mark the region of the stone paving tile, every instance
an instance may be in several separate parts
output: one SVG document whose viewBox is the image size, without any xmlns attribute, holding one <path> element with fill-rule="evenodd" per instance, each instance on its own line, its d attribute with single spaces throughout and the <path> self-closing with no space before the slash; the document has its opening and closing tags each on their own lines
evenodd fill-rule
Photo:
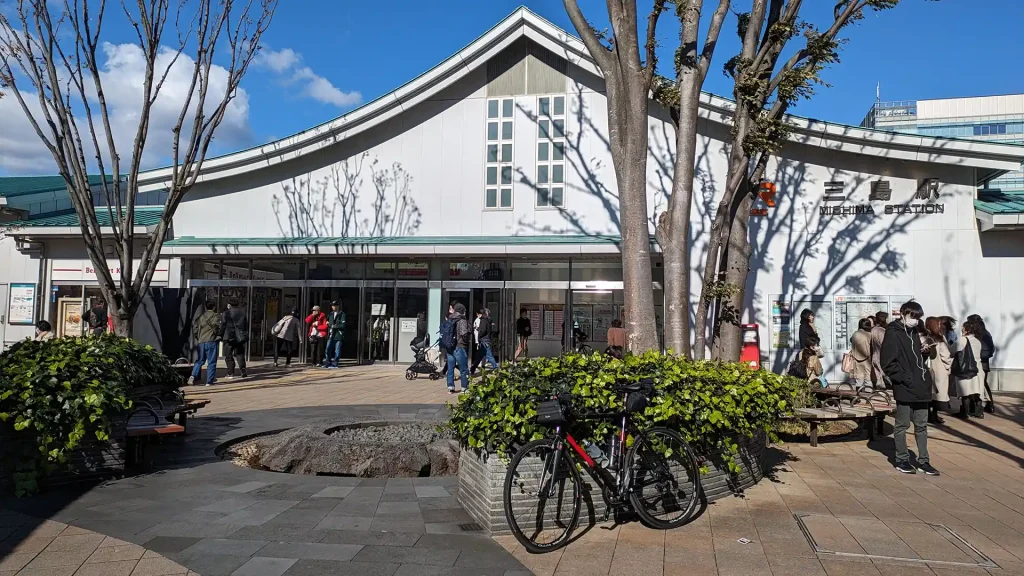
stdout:
<svg viewBox="0 0 1024 576">
<path fill-rule="evenodd" d="M 87 564 L 92 563 L 101 563 L 138 560 L 141 559 L 145 552 L 145 548 L 132 544 L 105 546 L 96 549 L 86 562 Z"/>
<path fill-rule="evenodd" d="M 289 570 L 285 572 L 285 576 L 393 576 L 398 572 L 399 565 L 395 563 L 338 562 L 318 560 L 298 560 Z M 407 573 L 422 575 L 428 573 L 420 571 Z M 425 568 L 422 566 L 412 566 L 416 568 Z"/>
<path fill-rule="evenodd" d="M 329 486 L 312 495 L 311 498 L 344 498 L 350 494 L 354 488 L 353 487 L 337 486 Z"/>
<path fill-rule="evenodd" d="M 328 532 L 287 525 L 279 525 L 265 524 L 260 526 L 246 526 L 231 534 L 231 539 L 252 540 L 264 540 L 274 542 L 304 542 L 313 543 L 321 541 Z"/>
<path fill-rule="evenodd" d="M 353 559 L 362 549 L 363 545 L 314 543 L 290 542 L 273 542 L 261 549 L 258 555 L 270 557 L 322 560 L 348 561 Z"/>
<path fill-rule="evenodd" d="M 216 523 L 234 526 L 256 526 L 264 524 L 295 505 L 298 501 L 270 500 L 264 500 L 243 509 L 227 516 L 216 521 Z"/>
<path fill-rule="evenodd" d="M 36 567 L 26 567 L 16 574 L 20 576 L 72 576 L 76 570 L 76 566 L 70 566 Z"/>
<path fill-rule="evenodd" d="M 202 538 L 192 537 L 179 537 L 157 536 L 143 543 L 145 548 L 160 553 L 179 553 L 200 541 Z"/>
<path fill-rule="evenodd" d="M 297 559 L 287 558 L 259 557 L 253 557 L 232 573 L 232 576 L 281 576 L 297 562 Z"/>
<path fill-rule="evenodd" d="M 144 558 L 138 562 L 131 576 L 173 576 L 186 574 L 188 570 L 176 563 L 166 558 Z"/>
<path fill-rule="evenodd" d="M 82 550 L 70 549 L 71 550 L 49 551 L 44 551 L 35 556 L 27 566 L 30 568 L 44 568 L 58 566 L 75 566 L 76 568 L 84 563 L 92 553 L 93 549 L 86 549 Z"/>
<path fill-rule="evenodd" d="M 268 482 L 250 481 L 228 487 L 222 488 L 222 491 L 238 493 L 246 493 L 261 489 L 272 484 L 273 483 Z"/>
<path fill-rule="evenodd" d="M 359 562 L 373 562 L 407 564 L 447 566 L 453 566 L 460 557 L 460 550 L 445 550 L 429 548 L 377 546 L 363 546 L 352 560 Z"/>
<path fill-rule="evenodd" d="M 138 559 L 126 560 L 103 563 L 93 563 L 84 565 L 74 572 L 74 576 L 129 576 L 137 566 Z"/>
<path fill-rule="evenodd" d="M 817 558 L 777 557 L 768 556 L 768 560 L 772 576 L 827 576 L 821 563 Z"/>
<path fill-rule="evenodd" d="M 185 556 L 200 556 L 205 554 L 250 556 L 254 555 L 262 548 L 268 544 L 268 541 L 258 540 L 240 540 L 209 538 L 205 538 L 182 551 L 181 554 Z"/>
<path fill-rule="evenodd" d="M 876 519 L 844 518 L 841 521 L 844 526 L 868 554 L 879 556 L 885 556 L 897 558 L 920 558 L 916 552 L 912 549 L 881 521 Z"/>
<path fill-rule="evenodd" d="M 332 544 L 348 544 L 390 546 L 415 546 L 421 538 L 426 536 L 418 533 L 386 532 L 375 532 L 356 530 L 327 530 L 321 532 L 325 535 L 318 542 Z"/>
<path fill-rule="evenodd" d="M 373 522 L 373 516 L 366 517 L 335 515 L 329 515 L 316 525 L 316 530 L 352 530 L 369 531 Z"/>
<path fill-rule="evenodd" d="M 415 489 L 416 496 L 419 498 L 441 498 L 448 497 L 451 495 L 443 486 L 416 486 Z"/>
</svg>

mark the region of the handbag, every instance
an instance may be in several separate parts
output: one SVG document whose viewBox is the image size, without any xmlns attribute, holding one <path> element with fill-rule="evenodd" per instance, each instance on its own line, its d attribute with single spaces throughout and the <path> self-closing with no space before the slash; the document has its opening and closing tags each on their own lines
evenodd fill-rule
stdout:
<svg viewBox="0 0 1024 576">
<path fill-rule="evenodd" d="M 843 357 L 842 364 L 842 369 L 844 373 L 851 374 L 853 371 L 855 363 L 853 356 L 849 353 L 845 353 Z"/>
<path fill-rule="evenodd" d="M 977 362 L 970 342 L 968 339 L 964 348 L 956 353 L 951 368 L 951 373 L 959 379 L 964 380 L 975 378 L 979 372 Z"/>
</svg>

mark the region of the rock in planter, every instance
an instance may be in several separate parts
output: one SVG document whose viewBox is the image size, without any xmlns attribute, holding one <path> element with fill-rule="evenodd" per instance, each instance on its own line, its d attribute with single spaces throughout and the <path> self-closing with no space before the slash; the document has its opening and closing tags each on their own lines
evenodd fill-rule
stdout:
<svg viewBox="0 0 1024 576">
<path fill-rule="evenodd" d="M 459 467 L 459 502 L 472 517 L 485 529 L 494 534 L 508 534 L 509 528 L 505 517 L 502 494 L 507 467 L 496 455 L 484 455 L 464 448 L 461 452 Z M 726 465 L 719 459 L 707 459 L 708 473 L 701 477 L 701 487 L 707 501 L 711 502 L 729 495 L 740 493 L 763 479 L 767 442 L 766 435 L 762 432 L 751 438 L 740 438 L 736 440 L 739 447 L 739 453 L 736 459 L 742 470 L 737 474 L 730 474 Z M 600 490 L 587 472 L 582 472 L 583 508 L 580 515 L 580 526 L 593 524 L 603 517 L 605 506 Z"/>
</svg>

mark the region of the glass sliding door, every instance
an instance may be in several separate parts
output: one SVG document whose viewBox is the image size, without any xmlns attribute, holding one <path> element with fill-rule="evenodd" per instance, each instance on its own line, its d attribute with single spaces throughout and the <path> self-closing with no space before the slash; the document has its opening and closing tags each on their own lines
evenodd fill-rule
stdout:
<svg viewBox="0 0 1024 576">
<path fill-rule="evenodd" d="M 392 362 L 394 358 L 392 349 L 394 340 L 395 291 L 394 282 L 388 281 L 377 282 L 367 281 L 364 290 L 363 316 L 361 321 L 363 329 L 362 342 L 363 349 L 362 358 L 366 363 L 383 362 Z"/>
</svg>

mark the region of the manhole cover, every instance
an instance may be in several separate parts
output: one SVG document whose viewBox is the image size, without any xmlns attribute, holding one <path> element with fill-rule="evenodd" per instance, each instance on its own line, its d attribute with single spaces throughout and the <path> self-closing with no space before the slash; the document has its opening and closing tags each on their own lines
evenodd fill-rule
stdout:
<svg viewBox="0 0 1024 576">
<path fill-rule="evenodd" d="M 895 560 L 941 566 L 946 565 L 997 568 L 995 562 L 946 525 L 915 522 L 883 521 L 873 518 L 857 518 L 810 514 L 794 514 L 797 522 L 815 552 L 820 555 L 842 556 L 884 560 Z"/>
</svg>

